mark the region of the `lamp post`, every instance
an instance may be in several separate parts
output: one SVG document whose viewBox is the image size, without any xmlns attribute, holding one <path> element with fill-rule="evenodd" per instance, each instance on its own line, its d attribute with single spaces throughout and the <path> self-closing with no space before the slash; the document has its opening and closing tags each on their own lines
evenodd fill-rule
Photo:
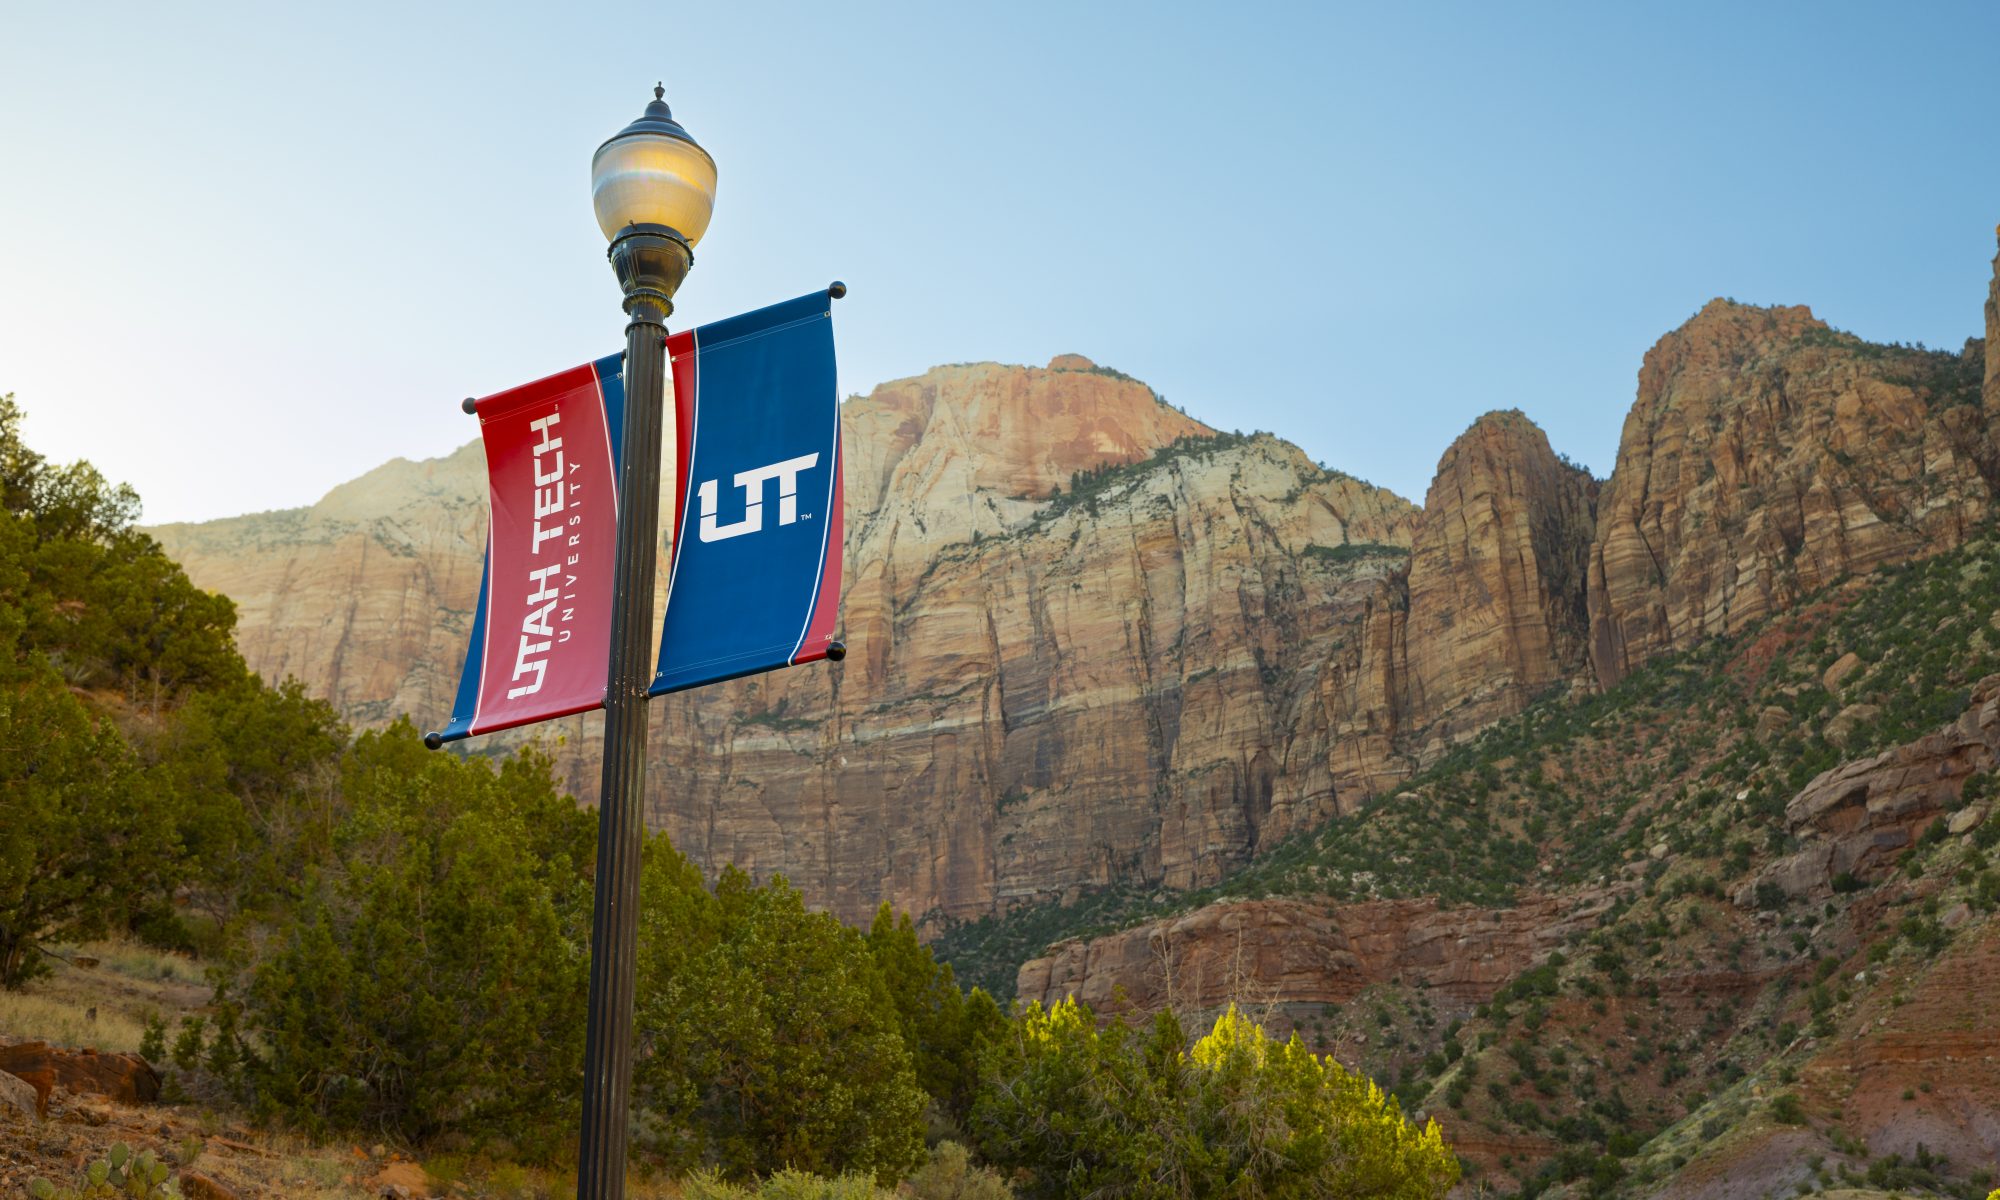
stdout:
<svg viewBox="0 0 2000 1200">
<path fill-rule="evenodd" d="M 672 298 L 692 266 L 692 250 L 709 224 L 716 183 L 716 164 L 674 119 L 660 86 L 642 116 L 599 147 L 592 160 L 593 206 L 625 298 L 627 344 L 624 363 L 625 405 L 618 487 L 619 508 L 601 785 L 578 1186 L 578 1200 L 620 1200 L 625 1194 L 636 948 L 647 736 L 646 692 L 651 679 L 650 641 L 658 534 L 657 505 L 665 364 L 665 319 L 673 312 Z"/>
</svg>

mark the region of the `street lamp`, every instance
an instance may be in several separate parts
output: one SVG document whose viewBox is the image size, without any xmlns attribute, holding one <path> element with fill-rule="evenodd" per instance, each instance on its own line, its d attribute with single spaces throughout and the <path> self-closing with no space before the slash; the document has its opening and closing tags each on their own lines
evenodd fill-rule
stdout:
<svg viewBox="0 0 2000 1200">
<path fill-rule="evenodd" d="M 673 117 L 660 86 L 642 116 L 599 147 L 592 160 L 592 197 L 598 223 L 610 242 L 608 254 L 624 293 L 628 321 L 624 373 L 625 406 L 618 488 L 618 526 L 605 719 L 578 1184 L 578 1200 L 621 1200 L 624 1194 L 632 1062 L 632 1027 L 647 741 L 647 689 L 652 677 L 650 643 L 658 536 L 657 506 L 665 365 L 665 319 L 673 312 L 672 298 L 692 266 L 692 249 L 708 228 L 716 183 L 716 164 Z"/>
<path fill-rule="evenodd" d="M 705 233 L 712 211 L 717 176 L 715 162 L 674 119 L 659 87 L 643 115 L 598 148 L 592 163 L 592 197 L 598 224 L 611 244 L 609 253 L 627 297 L 626 310 L 633 313 L 635 304 L 657 302 L 665 315 L 672 312 L 671 298 L 692 264 L 692 248 Z"/>
</svg>

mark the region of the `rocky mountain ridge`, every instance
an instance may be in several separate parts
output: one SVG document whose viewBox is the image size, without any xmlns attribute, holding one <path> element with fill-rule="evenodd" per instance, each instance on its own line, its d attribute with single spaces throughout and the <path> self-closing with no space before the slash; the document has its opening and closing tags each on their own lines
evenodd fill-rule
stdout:
<svg viewBox="0 0 2000 1200">
<path fill-rule="evenodd" d="M 785 873 L 845 916 L 862 917 L 884 898 L 919 912 L 979 914 L 1014 897 L 1043 897 L 1140 873 L 1173 884 L 1212 880 L 1267 839 L 1334 811 L 1332 772 L 1323 767 L 1277 782 L 1297 675 L 1317 665 L 1305 657 L 1366 606 L 1403 556 L 1414 509 L 1393 495 L 1311 463 L 1296 448 L 1267 436 L 1216 435 L 1119 374 L 1068 355 L 1048 370 L 969 364 L 886 385 L 844 406 L 850 512 L 842 625 L 851 653 L 841 668 L 790 671 L 657 702 L 651 818 L 701 861 Z M 404 711 L 440 713 L 453 688 L 477 575 L 482 513 L 477 445 L 430 464 L 393 464 L 307 510 L 155 530 L 198 582 L 238 598 L 245 658 L 268 675 L 296 674 L 363 723 Z M 593 717 L 560 723 L 558 756 L 584 793 L 595 776 Z"/>
<path fill-rule="evenodd" d="M 1649 353 L 1613 475 L 1602 484 L 1559 459 L 1521 413 L 1489 413 L 1447 448 L 1423 508 L 1320 467 L 1277 438 L 1216 435 L 1123 375 L 1067 355 L 1043 369 L 967 364 L 888 384 L 845 404 L 850 510 L 843 620 L 848 662 L 743 681 L 657 703 L 651 820 L 703 862 L 787 873 L 819 901 L 856 920 L 883 899 L 939 919 L 968 917 L 1116 883 L 1181 888 L 1213 882 L 1287 834 L 1353 808 L 1551 687 L 1611 683 L 1658 651 L 1739 627 L 1840 575 L 1953 545 L 1992 503 L 1983 407 L 1944 397 L 1960 358 L 1869 345 L 1829 331 L 1802 308 L 1768 310 L 1715 301 Z M 454 686 L 483 546 L 478 445 L 437 461 L 390 464 L 306 509 L 154 531 L 200 584 L 237 598 L 244 654 L 266 676 L 296 675 L 362 723 L 443 711 Z M 594 717 L 560 724 L 558 755 L 582 795 L 594 784 Z"/>
</svg>

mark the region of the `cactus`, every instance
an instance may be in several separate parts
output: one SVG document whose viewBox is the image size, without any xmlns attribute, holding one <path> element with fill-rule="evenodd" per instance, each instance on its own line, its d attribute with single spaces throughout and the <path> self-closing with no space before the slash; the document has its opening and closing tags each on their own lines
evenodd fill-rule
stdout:
<svg viewBox="0 0 2000 1200">
<path fill-rule="evenodd" d="M 121 1142 L 114 1145 L 104 1158 L 92 1162 L 85 1168 L 83 1180 L 78 1186 L 65 1188 L 38 1177 L 30 1182 L 28 1190 L 34 1200 L 101 1200 L 122 1196 L 142 1200 L 175 1200 L 179 1192 L 166 1187 L 170 1168 L 149 1149 L 134 1153 L 127 1144 Z"/>
</svg>

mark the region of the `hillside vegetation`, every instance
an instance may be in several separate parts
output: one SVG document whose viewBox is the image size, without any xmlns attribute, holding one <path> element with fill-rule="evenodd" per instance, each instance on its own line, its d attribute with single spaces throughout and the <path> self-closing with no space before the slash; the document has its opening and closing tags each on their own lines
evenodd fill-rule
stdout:
<svg viewBox="0 0 2000 1200">
<path fill-rule="evenodd" d="M 1453 1016 L 1418 987 L 1381 986 L 1346 1007 L 1290 1006 L 1288 1019 L 1318 1046 L 1362 1043 L 1363 1068 L 1392 1082 L 1408 1108 L 1442 1114 L 1454 1138 L 1476 1126 L 1525 1149 L 1499 1176 L 1529 1194 L 1563 1181 L 1597 1195 L 1665 1178 L 1749 1129 L 1792 1129 L 1819 1142 L 1803 1181 L 1863 1183 L 1984 1197 L 1992 1164 L 1913 1155 L 1872 1156 L 1830 1096 L 1817 1103 L 1802 1082 L 1830 1039 L 1851 1035 L 1872 1010 L 1863 998 L 1887 986 L 1892 1009 L 1908 1003 L 1956 946 L 1989 954 L 1988 917 L 2000 903 L 2000 821 L 1978 821 L 2000 786 L 1988 769 L 1955 781 L 1956 804 L 1857 870 L 1804 880 L 1780 871 L 1811 835 L 1787 804 L 1824 773 L 1947 728 L 2000 689 L 2000 538 L 1987 530 L 1957 549 L 1833 586 L 1790 613 L 1654 661 L 1603 693 L 1549 695 L 1345 819 L 1291 839 L 1218 885 L 1177 895 L 1120 889 L 953 928 L 937 946 L 960 973 L 1006 996 L 1017 965 L 1062 938 L 1090 937 L 1210 905 L 1284 897 L 1319 904 L 1429 897 L 1448 907 L 1506 909 L 1536 894 L 1603 895 L 1611 900 L 1592 928 L 1499 989 L 1492 1002 Z"/>
</svg>

